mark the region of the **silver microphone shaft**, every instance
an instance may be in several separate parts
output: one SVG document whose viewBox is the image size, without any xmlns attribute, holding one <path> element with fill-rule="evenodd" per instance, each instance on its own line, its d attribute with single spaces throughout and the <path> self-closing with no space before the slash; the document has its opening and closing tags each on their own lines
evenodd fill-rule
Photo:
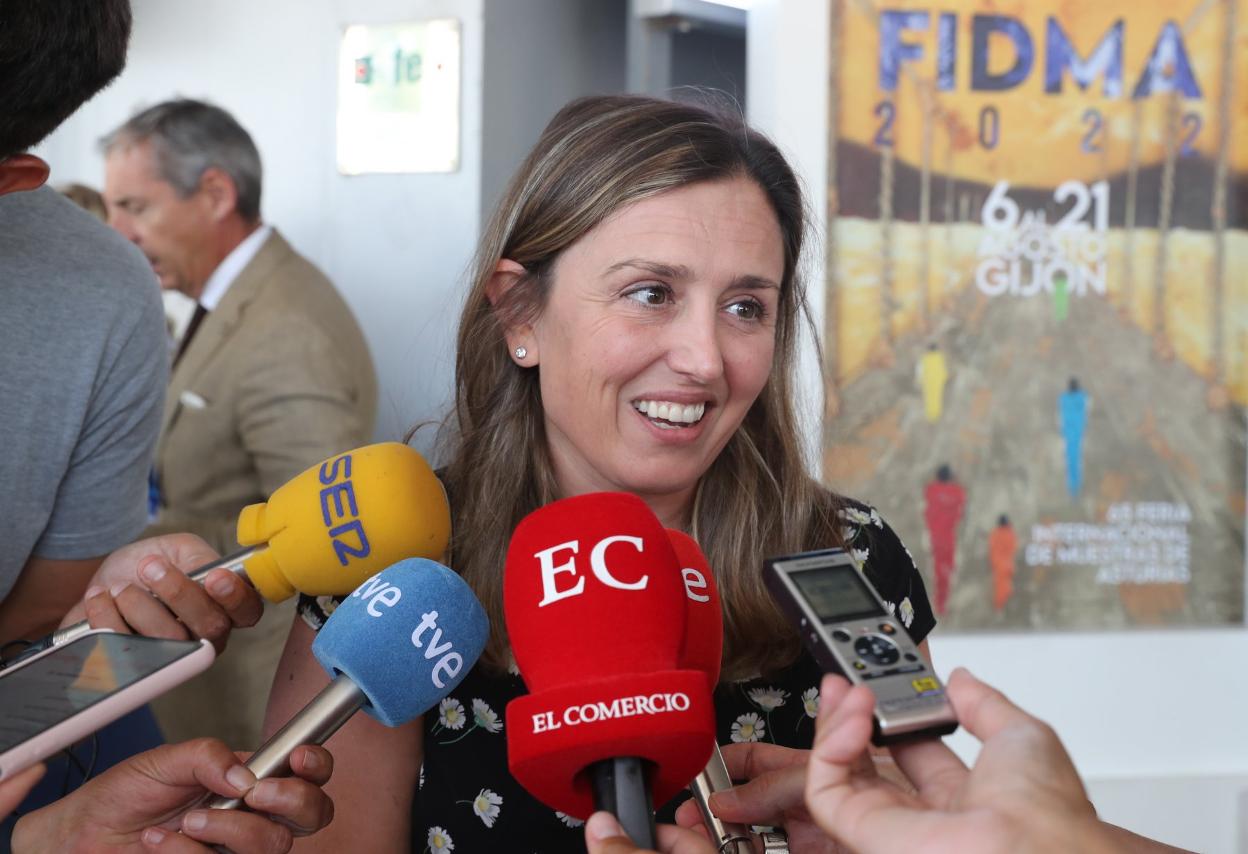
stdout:
<svg viewBox="0 0 1248 854">
<path fill-rule="evenodd" d="M 709 803 L 710 796 L 713 792 L 731 789 L 733 785 L 717 743 L 706 767 L 692 782 L 690 788 L 706 826 L 719 854 L 752 854 L 753 848 L 748 829 L 739 824 L 722 821 L 712 813 Z"/>
<path fill-rule="evenodd" d="M 296 747 L 309 744 L 320 745 L 330 738 L 368 700 L 362 690 L 347 676 L 340 674 L 250 757 L 246 765 L 260 779 L 287 775 L 290 771 L 289 756 Z M 237 809 L 244 806 L 242 798 L 214 797 L 202 806 L 211 809 Z"/>
<path fill-rule="evenodd" d="M 251 583 L 244 568 L 244 562 L 265 546 L 253 546 L 234 553 L 197 569 L 187 575 L 190 580 L 199 583 L 210 572 L 217 569 L 224 569 L 233 573 L 249 584 Z M 50 642 L 39 645 L 41 649 L 51 646 L 60 646 L 86 633 L 91 628 L 89 622 L 84 621 L 56 630 L 50 637 Z"/>
</svg>

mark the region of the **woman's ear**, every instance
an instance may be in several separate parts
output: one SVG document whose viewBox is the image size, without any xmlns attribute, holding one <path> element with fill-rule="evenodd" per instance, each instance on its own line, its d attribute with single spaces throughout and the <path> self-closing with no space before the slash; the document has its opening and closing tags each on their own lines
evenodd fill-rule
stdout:
<svg viewBox="0 0 1248 854">
<path fill-rule="evenodd" d="M 510 358 L 522 367 L 535 367 L 538 363 L 538 356 L 536 340 L 532 326 L 525 324 L 507 325 L 504 333 L 508 348 Z M 497 264 L 486 285 L 486 295 L 492 307 L 497 307 L 505 294 L 525 276 L 526 272 L 524 267 L 511 259 L 503 258 Z"/>
</svg>

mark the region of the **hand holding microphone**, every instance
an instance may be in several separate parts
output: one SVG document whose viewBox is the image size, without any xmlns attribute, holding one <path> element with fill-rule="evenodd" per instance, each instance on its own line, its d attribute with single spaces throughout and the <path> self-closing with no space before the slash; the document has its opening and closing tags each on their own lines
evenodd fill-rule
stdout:
<svg viewBox="0 0 1248 854">
<path fill-rule="evenodd" d="M 311 595 L 343 595 L 389 564 L 407 557 L 441 558 L 450 537 L 449 509 L 442 486 L 424 459 L 408 446 L 384 442 L 343 453 L 305 471 L 275 491 L 268 502 L 247 506 L 239 516 L 238 539 L 246 548 L 222 560 L 199 538 L 186 534 L 164 536 L 122 548 L 107 559 L 93 579 L 83 607 L 72 610 L 59 630 L 34 647 L 35 651 L 70 640 L 93 626 L 170 638 L 207 637 L 221 648 L 231 627 L 254 624 L 263 608 L 260 597 L 277 603 L 299 592 Z"/>
<path fill-rule="evenodd" d="M 686 632 L 681 655 L 681 666 L 703 672 L 706 676 L 711 694 L 718 683 L 722 662 L 723 636 L 723 615 L 716 582 L 708 563 L 697 542 L 682 532 L 668 529 L 667 533 L 680 566 L 686 597 Z M 717 854 L 752 854 L 750 831 L 742 824 L 725 821 L 715 815 L 710 806 L 710 798 L 713 793 L 732 789 L 733 783 L 716 742 L 706 766 L 689 785 L 691 793 Z"/>
<path fill-rule="evenodd" d="M 672 798 L 704 767 L 714 741 L 714 714 L 705 673 L 682 667 L 680 659 L 685 637 L 685 593 L 679 565 L 665 530 L 639 497 L 607 492 L 557 501 L 529 515 L 517 527 L 509 546 L 504 582 L 504 608 L 513 654 L 530 693 L 507 704 L 508 760 L 511 773 L 530 793 L 554 809 L 584 820 L 597 807 L 615 812 L 633 840 L 652 847 L 654 837 L 652 803 Z"/>
<path fill-rule="evenodd" d="M 466 583 L 448 568 L 427 559 L 413 558 L 399 562 L 364 582 L 334 610 L 312 644 L 313 654 L 332 679 L 328 685 L 250 757 L 246 766 L 260 779 L 288 774 L 290 752 L 300 745 L 322 744 L 359 709 L 387 726 L 398 727 L 417 717 L 452 692 L 473 666 L 487 642 L 490 628 L 484 610 Z M 233 809 L 242 806 L 242 798 L 216 799 L 207 805 L 214 809 Z"/>
<path fill-rule="evenodd" d="M 219 740 L 205 738 L 164 746 L 127 758 L 57 801 L 20 817 L 12 833 L 12 854 L 44 854 L 48 852 L 92 851 L 97 854 L 166 851 L 172 854 L 209 854 L 213 851 L 229 851 L 238 854 L 273 854 L 290 850 L 293 836 L 306 836 L 326 827 L 333 815 L 333 802 L 322 789 L 332 773 L 333 759 L 327 751 L 318 747 L 302 747 L 295 756 L 295 774 L 286 779 L 268 781 L 261 786 L 242 766 L 237 755 Z M 219 793 L 242 794 L 255 813 L 213 813 L 202 810 L 181 813 L 202 797 L 204 789 Z"/>
<path fill-rule="evenodd" d="M 38 650 L 73 639 L 70 628 L 80 623 L 89 628 L 107 628 L 119 632 L 174 639 L 193 637 L 209 639 L 220 653 L 232 628 L 253 626 L 263 613 L 263 602 L 254 589 L 225 570 L 212 573 L 201 585 L 187 578 L 197 568 L 216 563 L 220 558 L 210 545 L 194 534 L 176 533 L 145 539 L 119 548 L 105 559 L 89 583 L 84 599 L 64 616 L 59 630 L 34 647 Z"/>
</svg>

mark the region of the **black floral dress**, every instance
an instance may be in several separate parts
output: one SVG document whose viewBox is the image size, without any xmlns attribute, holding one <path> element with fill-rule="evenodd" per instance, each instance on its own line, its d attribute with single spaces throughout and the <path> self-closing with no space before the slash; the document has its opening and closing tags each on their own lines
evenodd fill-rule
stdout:
<svg viewBox="0 0 1248 854">
<path fill-rule="evenodd" d="M 424 761 L 413 809 L 411 851 L 434 854 L 490 854 L 494 852 L 522 852 L 526 854 L 557 854 L 584 851 L 582 821 L 551 809 L 528 794 L 508 772 L 503 713 L 508 702 L 526 692 L 522 680 L 515 672 L 499 675 L 478 667 L 470 672 L 456 690 L 424 715 Z M 720 683 L 714 695 L 719 743 L 763 741 L 804 749 L 812 742 L 822 672 L 805 652 L 792 666 L 771 675 L 737 683 Z M 916 642 L 922 641 L 936 624 L 922 580 L 911 554 L 873 508 L 848 500 L 842 512 L 846 542 L 860 567 Z M 305 619 L 317 629 L 332 609 L 332 600 L 303 597 L 299 608 Z M 659 821 L 669 821 L 682 796 L 659 810 Z"/>
</svg>

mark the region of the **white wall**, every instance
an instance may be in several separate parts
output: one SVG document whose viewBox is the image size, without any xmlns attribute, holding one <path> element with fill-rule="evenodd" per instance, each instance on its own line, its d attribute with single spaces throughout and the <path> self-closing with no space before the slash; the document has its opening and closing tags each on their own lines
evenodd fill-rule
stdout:
<svg viewBox="0 0 1248 854">
<path fill-rule="evenodd" d="M 483 0 L 134 0 L 135 25 L 127 68 L 119 80 L 74 115 L 41 149 L 53 166 L 53 181 L 77 180 L 102 187 L 103 167 L 94 142 L 138 109 L 176 95 L 209 99 L 231 111 L 254 137 L 265 166 L 263 215 L 335 282 L 355 312 L 371 345 L 381 384 L 377 437 L 396 438 L 417 421 L 437 416 L 449 395 L 452 377 L 451 345 L 463 271 L 474 248 L 480 222 Z M 457 17 L 462 27 L 461 169 L 451 174 L 345 177 L 337 174 L 335 153 L 336 64 L 339 38 L 345 25 L 431 18 Z M 417 444 L 425 448 L 433 434 L 423 430 Z"/>
<path fill-rule="evenodd" d="M 1103 818 L 1164 841 L 1205 852 L 1248 851 L 1248 833 L 1241 829 L 1241 811 L 1248 795 L 1248 632 L 1241 630 L 1172 630 L 1111 633 L 943 634 L 938 628 L 932 640 L 933 655 L 942 674 L 961 664 L 1002 688 L 1020 704 L 1054 724 L 1076 761 Z M 777 140 L 803 176 L 821 239 L 826 208 L 828 103 L 829 3 L 824 0 L 754 0 L 749 23 L 747 96 L 751 120 Z M 818 244 L 808 256 L 816 308 L 822 313 L 823 250 Z M 967 758 L 974 754 L 974 741 L 961 732 L 952 742 Z M 816 371 L 806 371 L 806 389 L 816 393 L 820 384 Z M 812 446 L 819 442 L 820 424 L 813 418 L 809 430 Z"/>
<path fill-rule="evenodd" d="M 625 0 L 487 0 L 484 56 L 486 84 L 483 107 L 482 174 L 482 209 L 486 220 L 509 180 L 551 117 L 567 102 L 582 95 L 617 93 L 625 89 L 625 34 L 627 8 Z"/>
</svg>

